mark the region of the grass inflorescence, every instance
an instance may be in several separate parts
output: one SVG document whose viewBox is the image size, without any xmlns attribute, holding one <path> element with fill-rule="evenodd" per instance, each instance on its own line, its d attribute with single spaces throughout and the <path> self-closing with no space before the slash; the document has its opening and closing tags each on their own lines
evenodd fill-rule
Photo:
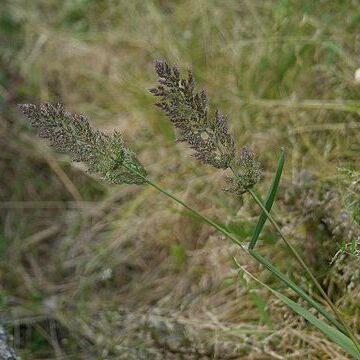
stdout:
<svg viewBox="0 0 360 360">
<path fill-rule="evenodd" d="M 275 294 L 251 280 L 251 274 L 305 307 L 311 306 L 281 280 L 281 273 L 316 299 L 321 309 L 332 315 L 298 262 L 294 259 L 263 211 L 257 223 L 260 210 L 249 190 L 240 197 L 221 191 L 231 169 L 219 172 L 190 159 L 186 144 L 173 146 L 174 133 L 171 120 L 153 107 L 154 98 L 145 90 L 154 85 L 153 60 L 159 57 L 181 65 L 180 74 L 191 65 L 198 84 L 207 88 L 209 122 L 216 118 L 216 109 L 221 109 L 232 136 L 237 160 L 244 144 L 249 144 L 261 162 L 261 180 L 251 190 L 273 217 L 283 234 L 297 250 L 355 333 L 359 333 L 359 261 L 352 251 L 359 234 L 357 185 L 359 164 L 359 85 L 353 74 L 359 66 L 356 36 L 360 29 L 357 2 L 274 1 L 270 2 L 226 2 L 189 0 L 179 3 L 158 1 L 104 2 L 98 0 L 63 2 L 45 0 L 40 3 L 19 0 L 5 3 L 0 14 L 0 169 L 2 176 L 0 195 L 0 316 L 18 353 L 25 359 L 54 358 L 116 358 L 120 359 L 159 358 L 284 358 L 347 359 L 352 357 L 285 305 Z M 16 103 L 59 102 L 90 117 L 93 130 L 109 135 L 116 128 L 146 167 L 146 178 L 204 215 L 246 248 L 253 248 L 261 266 L 219 232 L 162 196 L 150 186 L 109 186 L 100 173 L 93 177 L 84 172 L 84 166 L 70 163 L 68 157 L 45 148 L 33 135 L 15 110 Z M 280 147 L 284 147 L 286 158 L 279 188 L 274 174 Z M 276 266 L 280 277 L 271 276 L 266 267 Z M 172 254 L 174 245 L 181 249 L 181 262 Z M 229 260 L 229 253 L 243 268 L 243 273 Z M 234 173 L 240 174 L 239 166 L 233 165 Z M 352 171 L 345 175 L 338 167 Z M 181 129 L 175 130 L 181 140 Z"/>
<path fill-rule="evenodd" d="M 140 184 L 144 183 L 143 178 L 147 174 L 146 171 L 130 149 L 126 148 L 122 137 L 119 132 L 115 132 L 110 136 L 90 126 L 88 119 L 83 115 L 65 111 L 64 107 L 60 104 L 43 103 L 38 105 L 30 104 L 24 104 L 18 105 L 18 108 L 30 122 L 33 127 L 37 130 L 40 137 L 50 140 L 53 147 L 59 151 L 67 153 L 72 156 L 74 161 L 85 163 L 88 167 L 89 172 L 99 175 L 105 180 L 113 184 L 119 184 L 123 183 L 132 184 Z M 143 175 L 138 177 L 137 173 Z M 132 168 L 136 173 L 131 171 Z"/>
<path fill-rule="evenodd" d="M 129 149 L 125 148 L 119 133 L 108 136 L 90 126 L 85 116 L 72 114 L 65 111 L 61 105 L 43 104 L 37 106 L 30 104 L 19 105 L 18 108 L 38 131 L 40 136 L 48 139 L 56 149 L 73 154 L 75 161 L 81 161 L 88 165 L 89 170 L 98 174 L 112 183 L 148 184 L 171 200 L 180 205 L 198 218 L 214 228 L 231 240 L 286 285 L 295 292 L 329 322 L 329 324 L 313 315 L 304 307 L 298 304 L 282 293 L 269 286 L 250 273 L 234 258 L 236 264 L 242 272 L 248 274 L 256 281 L 268 289 L 279 299 L 299 315 L 311 323 L 351 355 L 360 359 L 360 345 L 353 332 L 344 319 L 342 315 L 320 284 L 299 253 L 285 236 L 276 220 L 270 213 L 279 184 L 284 164 L 284 153 L 282 153 L 266 203 L 262 203 L 252 188 L 258 182 L 260 175 L 259 165 L 251 151 L 246 146 L 242 149 L 239 160 L 235 161 L 234 142 L 219 111 L 216 112 L 215 120 L 209 121 L 207 115 L 207 99 L 204 92 L 194 95 L 195 81 L 190 71 L 187 80 L 181 79 L 178 67 L 171 68 L 165 61 L 156 61 L 156 70 L 161 85 L 150 92 L 162 99 L 157 104 L 166 114 L 177 128 L 181 130 L 183 141 L 187 141 L 196 152 L 196 157 L 215 168 L 231 169 L 234 175 L 232 191 L 240 195 L 249 192 L 262 211 L 254 235 L 247 251 L 239 238 L 228 230 L 160 186 L 150 179 L 142 166 Z M 267 218 L 270 221 L 294 257 L 299 262 L 305 274 L 312 282 L 322 298 L 330 307 L 334 315 L 331 314 L 299 285 L 283 274 L 269 261 L 258 253 L 254 248 Z"/>
</svg>

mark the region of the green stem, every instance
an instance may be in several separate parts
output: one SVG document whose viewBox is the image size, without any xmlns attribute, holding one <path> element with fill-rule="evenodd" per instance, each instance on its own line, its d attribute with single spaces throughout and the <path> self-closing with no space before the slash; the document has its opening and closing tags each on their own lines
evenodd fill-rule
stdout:
<svg viewBox="0 0 360 360">
<path fill-rule="evenodd" d="M 143 177 L 146 182 L 160 192 L 166 196 L 182 206 L 188 210 L 197 217 L 201 219 L 205 222 L 217 229 L 220 232 L 226 236 L 239 246 L 245 251 L 247 250 L 245 248 L 240 241 L 229 232 L 212 220 L 204 215 L 203 215 L 193 208 L 185 203 L 181 200 L 170 193 L 166 190 L 160 187 L 148 178 L 147 177 Z"/>
<path fill-rule="evenodd" d="M 360 346 L 352 332 L 335 306 L 317 281 L 316 279 L 295 249 L 287 240 L 284 236 L 279 226 L 254 192 L 250 189 L 249 191 L 256 202 L 264 212 L 280 235 L 281 237 L 288 246 L 314 283 L 337 317 L 348 333 L 349 336 L 360 353 Z M 243 245 L 240 241 L 229 232 L 209 218 L 199 212 L 166 190 L 162 188 L 145 176 L 133 169 L 128 168 L 128 170 L 132 171 L 144 180 L 148 184 L 167 197 L 171 199 L 188 210 L 193 214 L 207 223 L 212 226 L 231 240 L 247 253 L 249 254 L 248 250 Z"/>
<path fill-rule="evenodd" d="M 338 319 L 347 331 L 349 336 L 360 353 L 360 345 L 349 327 L 346 323 L 341 314 L 326 293 L 309 268 L 305 263 L 297 251 L 285 237 L 280 228 L 278 224 L 273 217 L 267 210 L 261 201 L 252 189 L 250 189 L 249 192 L 255 201 L 266 215 L 285 243 L 293 254 L 304 270 L 310 278 L 318 290 L 330 307 Z"/>
</svg>

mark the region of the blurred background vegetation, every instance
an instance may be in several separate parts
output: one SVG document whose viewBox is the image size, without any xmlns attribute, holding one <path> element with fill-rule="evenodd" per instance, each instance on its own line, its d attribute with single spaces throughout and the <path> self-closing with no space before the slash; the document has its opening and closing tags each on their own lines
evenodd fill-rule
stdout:
<svg viewBox="0 0 360 360">
<path fill-rule="evenodd" d="M 183 68 L 192 67 L 199 86 L 206 88 L 213 109 L 219 108 L 230 116 L 230 125 L 239 146 L 249 142 L 256 151 L 265 173 L 260 190 L 264 195 L 269 186 L 281 145 L 286 149 L 287 158 L 284 176 L 274 212 L 294 244 L 298 247 L 352 327 L 360 332 L 360 261 L 354 256 L 338 253 L 337 243 L 358 239 L 360 214 L 359 137 L 360 87 L 354 77 L 360 54 L 360 2 L 356 0 L 313 1 L 269 0 L 102 1 L 98 0 L 2 0 L 0 8 L 0 313 L 18 353 L 27 359 L 346 359 L 340 349 L 246 278 L 238 276 L 230 256 L 236 254 L 245 265 L 275 287 L 281 287 L 226 240 L 147 187 L 109 186 L 87 174 L 80 165 L 71 164 L 65 155 L 54 153 L 44 141 L 39 141 L 16 111 L 16 103 L 45 101 L 62 102 L 68 109 L 88 114 L 93 124 L 106 131 L 119 129 L 151 173 L 161 184 L 213 218 L 227 223 L 245 242 L 249 240 L 258 211 L 247 199 L 237 199 L 222 191 L 222 174 L 191 160 L 186 145 L 173 145 L 174 133 L 166 118 L 153 106 L 154 100 L 147 90 L 155 85 L 153 61 L 160 57 Z M 293 278 L 311 291 L 305 278 L 277 239 L 276 235 L 269 226 L 262 238 L 261 250 Z"/>
</svg>

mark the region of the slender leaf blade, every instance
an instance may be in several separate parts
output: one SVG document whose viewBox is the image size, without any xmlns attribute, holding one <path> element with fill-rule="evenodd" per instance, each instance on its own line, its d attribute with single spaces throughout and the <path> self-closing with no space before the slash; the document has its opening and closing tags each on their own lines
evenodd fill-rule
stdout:
<svg viewBox="0 0 360 360">
<path fill-rule="evenodd" d="M 322 306 L 305 292 L 305 291 L 282 273 L 269 261 L 253 250 L 249 250 L 250 255 L 252 256 L 275 276 L 280 280 L 286 285 L 294 291 L 301 297 L 311 306 L 314 308 L 322 315 L 332 324 L 337 327 L 340 331 L 346 333 L 346 331 L 342 325 Z"/>
<path fill-rule="evenodd" d="M 272 288 L 264 283 L 244 268 L 240 264 L 234 256 L 235 264 L 244 272 L 248 275 L 254 280 L 266 288 L 274 294 L 277 298 L 283 302 L 299 315 L 308 321 L 341 347 L 348 353 L 354 357 L 355 359 L 360 360 L 360 354 L 352 340 L 334 327 L 327 324 L 323 321 L 317 318 L 306 309 L 278 291 Z"/>
<path fill-rule="evenodd" d="M 270 291 L 277 297 L 291 308 L 295 312 L 299 315 L 304 318 L 321 331 L 327 336 L 334 342 L 336 343 L 356 359 L 360 360 L 360 354 L 351 339 L 335 328 L 331 326 L 320 320 L 313 315 L 306 309 L 284 295 L 273 289 Z"/>
<path fill-rule="evenodd" d="M 275 198 L 279 185 L 284 165 L 285 159 L 285 154 L 283 149 L 281 149 L 281 154 L 278 163 L 277 170 L 274 177 L 273 182 L 269 191 L 267 197 L 265 204 L 265 208 L 269 213 L 274 202 Z M 267 219 L 267 215 L 262 211 L 256 226 L 251 240 L 249 244 L 249 249 L 254 249 L 254 248 L 262 230 L 265 223 Z"/>
</svg>

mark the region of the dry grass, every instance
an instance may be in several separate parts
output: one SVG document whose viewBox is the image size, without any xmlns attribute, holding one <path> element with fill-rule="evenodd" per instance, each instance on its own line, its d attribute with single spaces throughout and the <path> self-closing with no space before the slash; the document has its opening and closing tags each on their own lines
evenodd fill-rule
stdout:
<svg viewBox="0 0 360 360">
<path fill-rule="evenodd" d="M 0 126 L 1 207 L 0 212 L 0 296 L 1 316 L 15 336 L 15 344 L 25 359 L 214 359 L 346 359 L 341 350 L 248 280 L 238 277 L 230 258 L 237 249 L 210 229 L 184 214 L 175 206 L 147 187 L 107 187 L 69 163 L 64 156 L 52 153 L 28 131 L 13 108 L 16 102 L 61 101 L 73 110 L 86 113 L 103 130 L 120 129 L 155 178 L 209 216 L 237 224 L 244 241 L 248 241 L 257 211 L 245 199 L 243 204 L 221 191 L 222 182 L 220 174 L 189 160 L 187 148 L 173 145 L 173 132 L 167 121 L 155 108 L 147 89 L 154 85 L 153 61 L 160 56 L 183 66 L 191 65 L 199 83 L 207 89 L 212 104 L 230 115 L 230 123 L 239 144 L 253 143 L 264 166 L 265 176 L 261 190 L 266 192 L 280 146 L 286 147 L 287 160 L 282 189 L 275 211 L 293 242 L 299 246 L 353 327 L 360 331 L 358 301 L 360 264 L 345 257 L 330 269 L 328 262 L 336 252 L 335 242 L 347 235 L 348 227 L 336 234 L 344 207 L 341 178 L 337 167 L 359 168 L 359 86 L 353 79 L 359 56 L 360 5 L 358 1 L 220 1 L 190 0 L 182 2 L 148 1 L 112 1 L 82 0 L 58 2 L 51 0 L 7 0 L 0 15 Z M 307 282 L 280 244 L 273 245 L 276 237 L 268 227 L 262 248 L 280 267 L 305 286 Z M 338 199 L 330 210 L 323 205 L 328 192 Z M 244 257 L 243 264 L 255 271 L 262 271 Z M 260 298 L 264 298 L 266 307 L 258 304 Z M 275 282 L 264 273 L 263 278 Z"/>
</svg>

